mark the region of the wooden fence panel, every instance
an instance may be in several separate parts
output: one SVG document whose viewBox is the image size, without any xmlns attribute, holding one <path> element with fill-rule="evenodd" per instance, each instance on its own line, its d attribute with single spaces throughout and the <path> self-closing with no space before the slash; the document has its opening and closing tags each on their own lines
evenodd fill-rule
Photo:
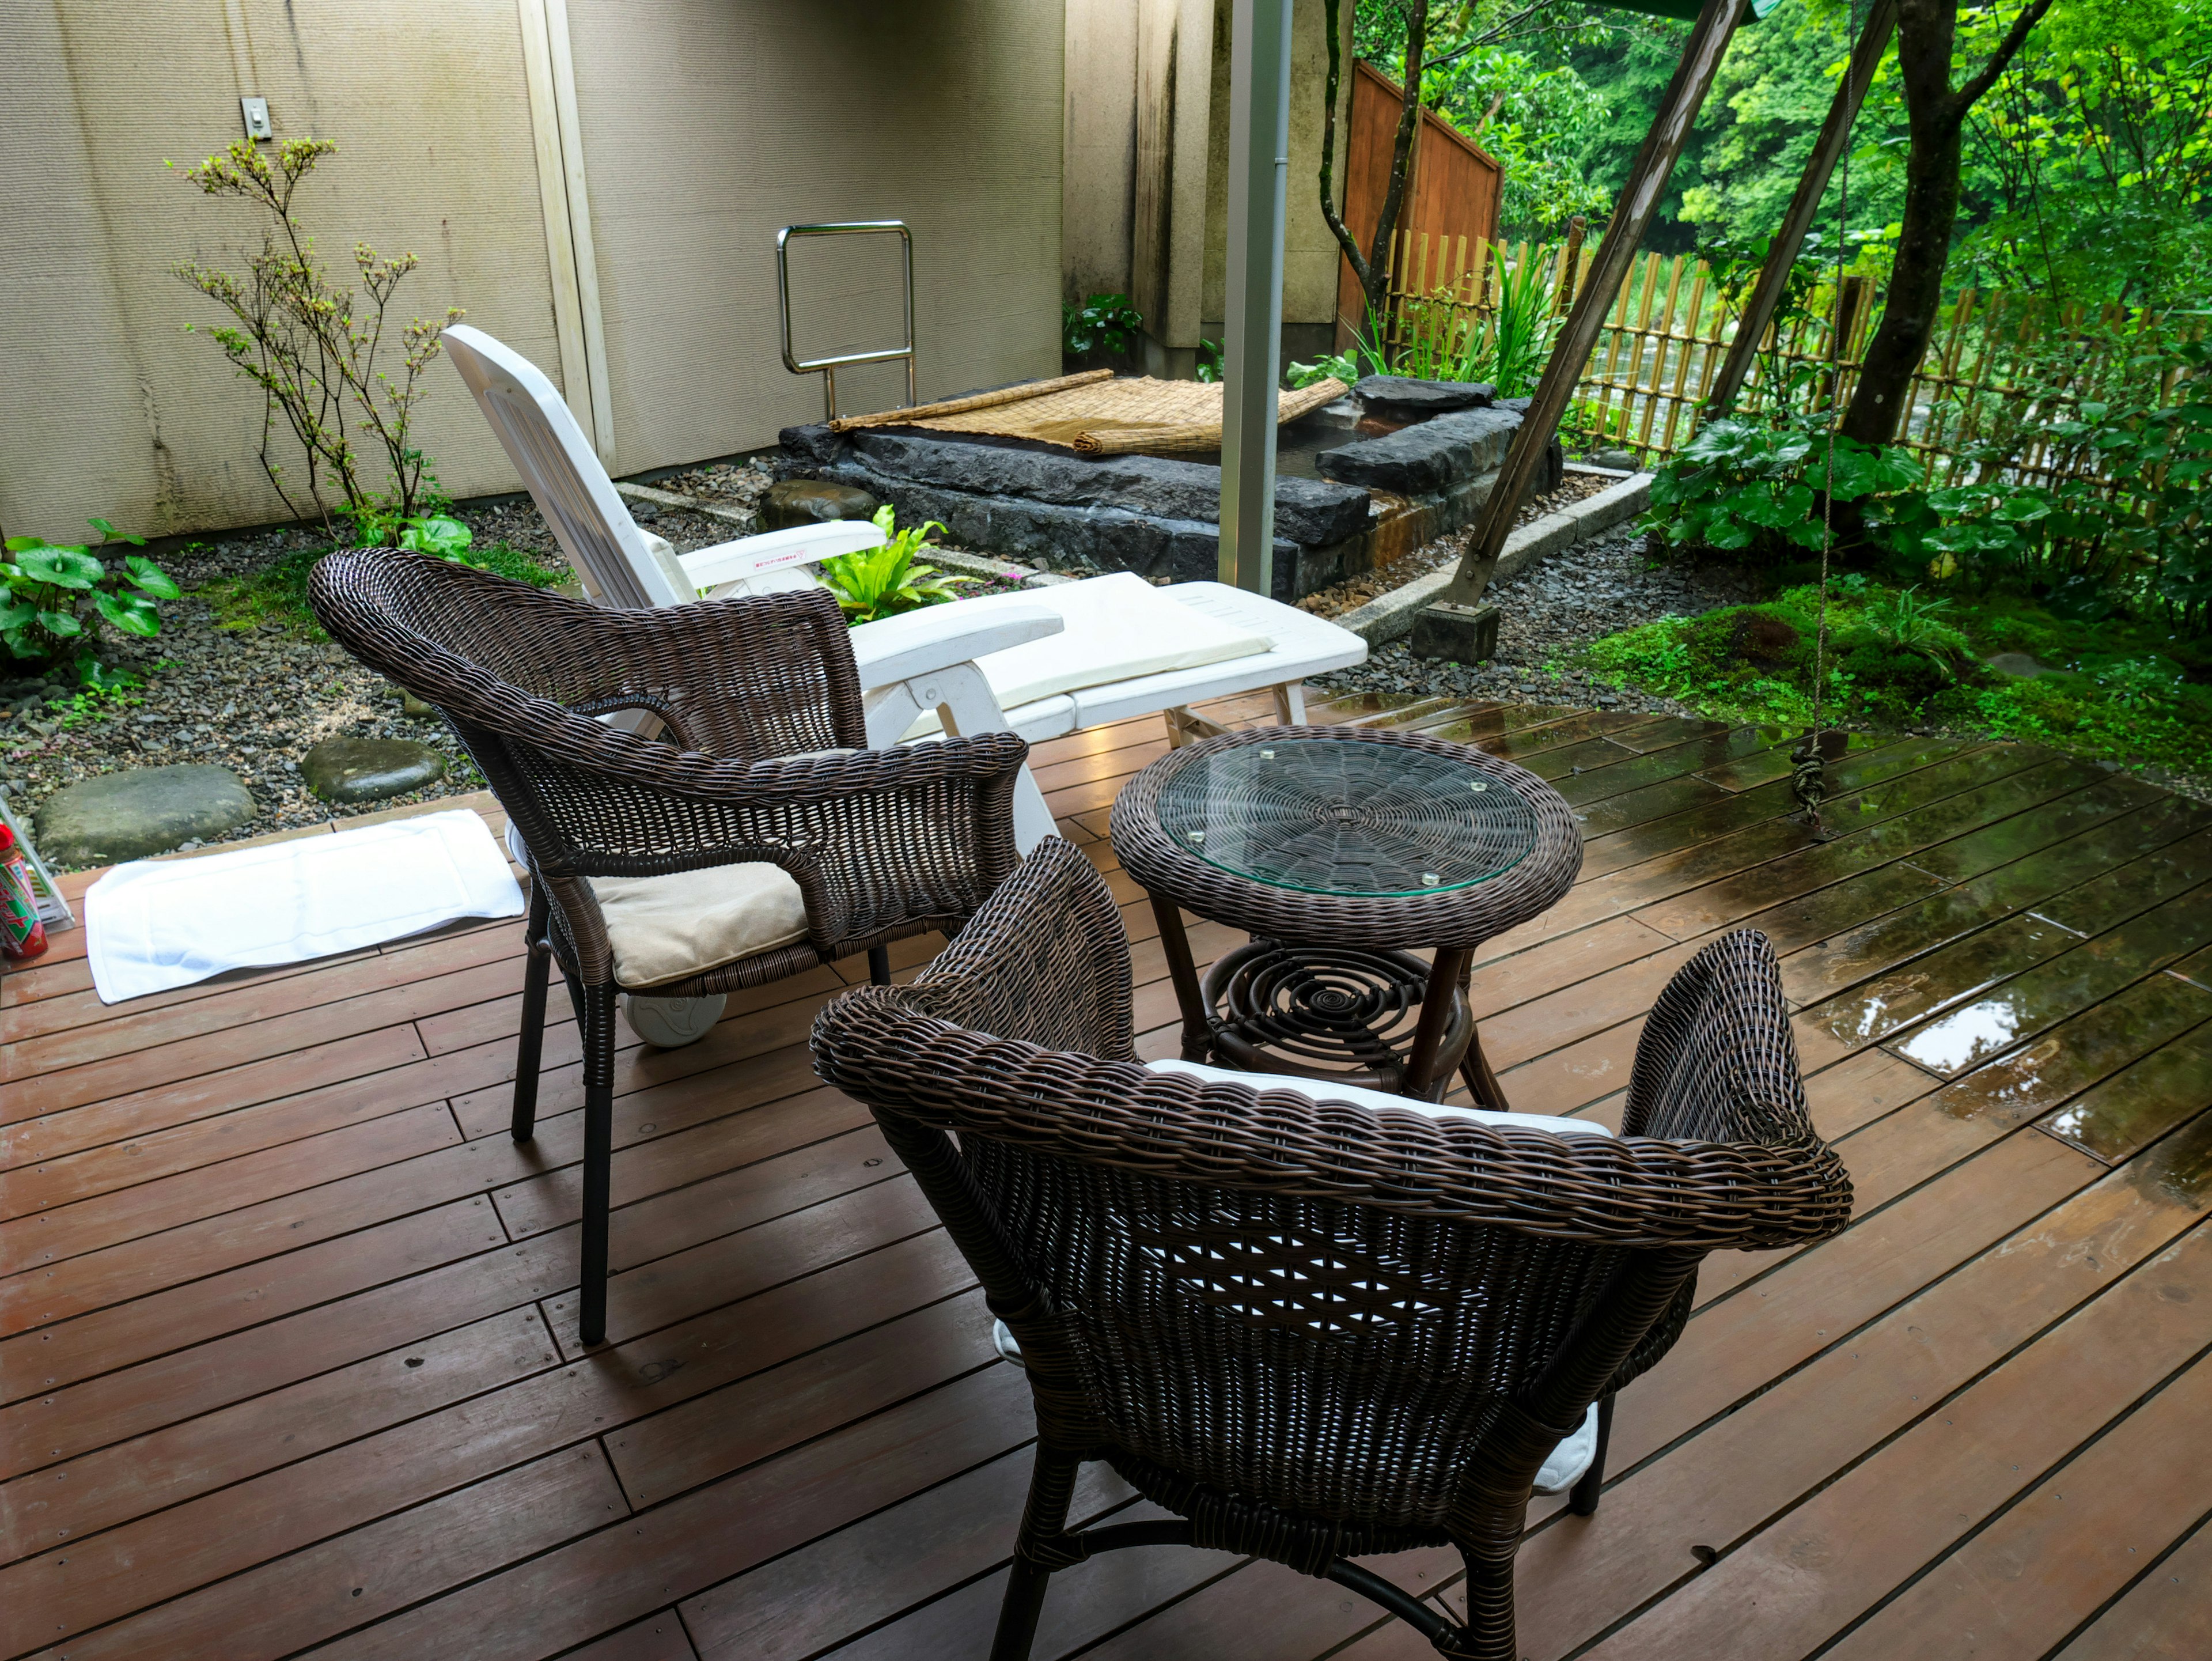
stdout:
<svg viewBox="0 0 2212 1661">
<path fill-rule="evenodd" d="M 1942 481 L 1954 481 L 1994 465 L 2009 480 L 2048 484 L 2079 465 L 2044 435 L 2052 423 L 2074 418 L 2087 399 L 2160 396 L 2139 362 L 2165 332 L 2157 319 L 2132 319 L 2118 309 L 2055 313 L 2030 298 L 1971 289 L 1961 292 L 1912 383 L 1903 442 Z M 1648 252 L 1632 264 L 1614 295 L 1570 407 L 1569 427 L 1654 465 L 1689 443 L 1707 416 L 1705 401 L 1735 332 L 1738 313 L 1703 261 Z M 1391 241 L 1387 344 L 1407 373 L 1431 374 L 1489 341 L 1504 271 L 1544 270 L 1557 313 L 1585 281 L 1595 248 L 1521 243 L 1510 247 L 1404 230 Z M 1830 296 L 1826 316 L 1798 312 L 1770 328 L 1737 405 L 1753 414 L 1784 402 L 1827 408 L 1850 399 L 1879 310 L 1873 279 L 1849 277 Z"/>
</svg>

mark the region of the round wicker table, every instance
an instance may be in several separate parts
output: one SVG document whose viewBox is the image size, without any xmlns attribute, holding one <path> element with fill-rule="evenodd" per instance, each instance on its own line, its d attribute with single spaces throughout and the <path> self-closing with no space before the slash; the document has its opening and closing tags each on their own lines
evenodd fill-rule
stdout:
<svg viewBox="0 0 2212 1661">
<path fill-rule="evenodd" d="M 1564 799 L 1532 773 L 1471 748 L 1419 734 L 1335 727 L 1281 727 L 1226 733 L 1174 751 L 1141 770 L 1114 802 L 1110 832 L 1121 863 L 1149 892 L 1182 1015 L 1182 1056 L 1247 1070 L 1298 1074 L 1437 1099 L 1456 1068 L 1481 1106 L 1505 1106 L 1471 1018 L 1466 985 L 1474 949 L 1554 904 L 1580 871 L 1581 835 Z M 1252 941 L 1222 956 L 1200 983 L 1181 917 L 1182 909 L 1249 933 Z"/>
</svg>

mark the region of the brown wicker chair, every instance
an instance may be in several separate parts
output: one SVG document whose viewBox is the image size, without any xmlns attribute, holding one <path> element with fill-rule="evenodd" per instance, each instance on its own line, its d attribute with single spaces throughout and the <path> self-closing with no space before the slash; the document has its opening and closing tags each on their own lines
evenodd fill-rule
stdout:
<svg viewBox="0 0 2212 1661">
<path fill-rule="evenodd" d="M 1771 945 L 1755 931 L 1729 934 L 1698 953 L 1662 994 L 1638 1050 L 1621 1138 L 1561 1135 L 1342 1103 L 1148 1071 L 1133 1056 L 1128 955 L 1113 898 L 1085 859 L 1064 842 L 1043 843 L 926 972 L 907 989 L 858 988 L 824 1009 L 812 1040 L 820 1076 L 867 1103 L 969 1262 L 1023 1355 L 1039 1427 L 1035 1471 L 993 1658 L 1026 1657 L 1050 1573 L 1121 1546 L 1176 1542 L 1261 1555 L 1360 1591 L 1418 1628 L 1443 1655 L 1515 1661 L 1512 1564 L 1534 1476 L 1556 1443 L 1672 1345 L 1688 1314 L 1699 1259 L 1712 1249 L 1802 1244 L 1842 1228 L 1851 1208 L 1847 1175 L 1809 1127 Z M 1462 1628 L 1349 1558 L 1450 1542 L 1468 1564 L 1468 1621 Z M 1097 1458 L 1182 1519 L 1066 1529 L 1079 1464 Z M 1602 1449 L 1573 1498 L 1587 1515 L 1602 1482 Z"/>
<path fill-rule="evenodd" d="M 604 1337 L 617 995 L 645 988 L 656 998 L 703 997 L 766 983 L 867 949 L 875 978 L 888 981 L 887 942 L 927 931 L 957 928 L 1017 863 L 1010 803 L 1027 745 L 1006 733 L 884 751 L 866 750 L 861 699 L 845 623 L 826 590 L 636 611 L 606 609 L 432 558 L 383 549 L 334 554 L 314 569 L 310 600 L 326 630 L 362 661 L 439 709 L 483 773 L 525 843 L 533 879 L 512 1131 L 519 1141 L 532 1135 L 550 959 L 563 970 L 583 1037 L 586 1120 L 580 1330 L 588 1344 Z M 617 710 L 656 717 L 666 742 L 592 719 Z M 767 920 L 748 931 L 721 926 L 747 906 Z"/>
</svg>

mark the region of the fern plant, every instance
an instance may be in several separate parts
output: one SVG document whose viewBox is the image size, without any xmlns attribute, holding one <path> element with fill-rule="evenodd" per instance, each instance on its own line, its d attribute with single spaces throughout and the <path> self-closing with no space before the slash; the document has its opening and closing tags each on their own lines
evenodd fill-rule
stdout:
<svg viewBox="0 0 2212 1661">
<path fill-rule="evenodd" d="M 933 520 L 900 532 L 895 528 L 894 508 L 887 504 L 878 509 L 872 520 L 890 538 L 881 545 L 824 559 L 820 567 L 823 581 L 836 599 L 849 624 L 860 624 L 957 599 L 956 587 L 975 581 L 972 577 L 943 575 L 933 567 L 913 563 L 932 532 L 942 532 L 946 527 Z"/>
</svg>

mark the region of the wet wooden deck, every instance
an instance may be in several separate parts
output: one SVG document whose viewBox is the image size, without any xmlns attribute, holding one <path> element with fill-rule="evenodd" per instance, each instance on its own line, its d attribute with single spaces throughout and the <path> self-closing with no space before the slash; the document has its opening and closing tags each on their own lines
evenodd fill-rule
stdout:
<svg viewBox="0 0 2212 1661">
<path fill-rule="evenodd" d="M 586 1356 L 573 1340 L 579 1089 L 572 1027 L 554 1030 L 538 1141 L 519 1150 L 503 1131 L 520 972 L 517 925 L 504 923 L 106 1008 L 90 993 L 80 931 L 1 986 L 7 1146 L 0 1615 L 7 1653 L 93 1658 L 759 1658 L 900 1661 L 982 1654 L 1025 1476 L 1028 1410 L 964 1271 L 863 1111 L 814 1081 L 803 1043 L 815 1010 L 862 969 L 822 970 L 750 999 L 698 1047 L 620 1059 L 611 1346 Z M 1861 1202 L 1853 1227 L 1812 1251 L 1711 1259 L 1686 1337 L 1621 1400 L 1611 1485 L 1590 1521 L 1540 1506 L 1519 1561 L 1523 1652 L 1610 1661 L 2212 1655 L 2212 811 L 2036 749 L 1909 739 L 1856 747 L 1836 770 L 1835 841 L 1814 847 L 1786 820 L 1785 763 L 1767 733 L 1623 715 L 1352 702 L 1321 717 L 1394 721 L 1474 740 L 1551 776 L 1586 817 L 1584 878 L 1555 911 L 1482 954 L 1474 988 L 1487 1042 L 1517 1108 L 1611 1116 L 1650 1002 L 1702 936 L 1748 923 L 1782 950 L 1817 1120 L 1850 1165 Z M 1058 1578 L 1036 1653 L 1139 1661 L 1407 1661 L 1433 1652 L 1334 1586 L 1219 1555 L 1127 1552 Z M 1036 759 L 1066 834 L 1082 839 L 1126 903 L 1148 1054 L 1170 1047 L 1173 1005 L 1146 908 L 1103 841 L 1106 807 L 1127 774 L 1164 748 L 1157 721 L 1047 744 Z M 1449 1603 L 1453 1562 L 1425 1552 L 1376 1566 Z M 1128 1500 L 1102 1476 L 1080 1502 L 1093 1515 Z"/>
</svg>

